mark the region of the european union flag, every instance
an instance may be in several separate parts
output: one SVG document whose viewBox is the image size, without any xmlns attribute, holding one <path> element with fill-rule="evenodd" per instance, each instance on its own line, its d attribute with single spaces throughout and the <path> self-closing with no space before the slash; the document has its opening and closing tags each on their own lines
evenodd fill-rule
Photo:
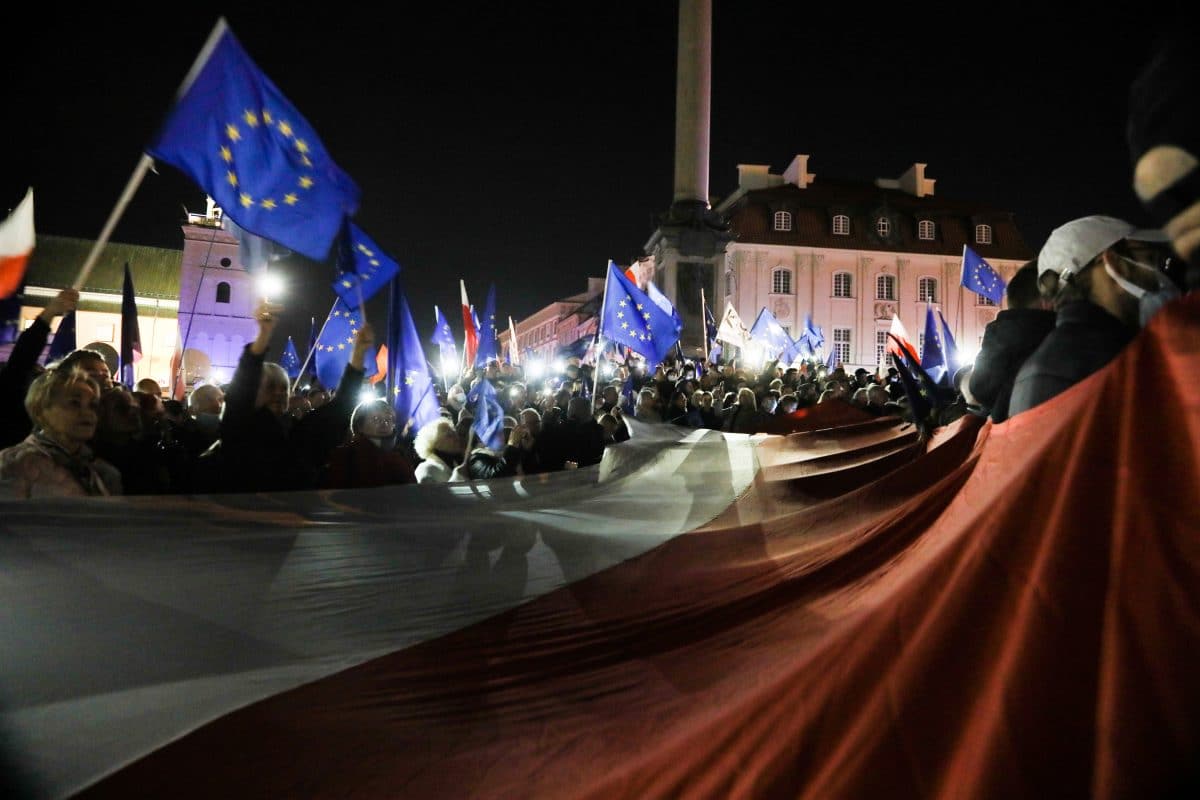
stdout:
<svg viewBox="0 0 1200 800">
<path fill-rule="evenodd" d="M 836 370 L 838 362 L 838 349 L 836 346 L 830 349 L 830 352 L 825 364 L 828 373 L 831 373 Z"/>
<path fill-rule="evenodd" d="M 637 352 L 653 364 L 661 363 L 679 338 L 674 320 L 639 289 L 610 260 L 600 318 L 599 332 L 601 336 Z"/>
<path fill-rule="evenodd" d="M 356 183 L 337 166 L 311 126 L 246 53 L 222 17 L 211 36 L 212 50 L 146 150 L 151 157 L 175 166 L 194 180 L 243 229 L 274 241 L 315 261 L 325 261 L 345 219 L 356 211 L 360 193 Z"/>
<path fill-rule="evenodd" d="M 705 303 L 704 310 L 704 315 L 706 334 L 710 347 L 712 346 L 715 341 L 718 329 L 717 323 L 710 308 Z"/>
<path fill-rule="evenodd" d="M 647 295 L 658 307 L 671 316 L 675 324 L 675 328 L 677 335 L 682 329 L 683 325 L 682 320 L 676 309 L 669 299 L 662 293 L 652 281 L 647 282 Z"/>
<path fill-rule="evenodd" d="M 968 246 L 964 245 L 961 282 L 962 286 L 998 304 L 1002 302 L 1007 284 L 1003 279 L 987 262 Z"/>
<path fill-rule="evenodd" d="M 775 358 L 791 347 L 791 339 L 776 318 L 767 308 L 763 307 L 751 328 L 750 335 L 757 342 L 765 348 L 768 358 Z"/>
<path fill-rule="evenodd" d="M 474 366 L 485 366 L 489 360 L 494 360 L 498 358 L 498 349 L 495 322 L 495 286 L 493 282 L 489 287 L 483 318 L 477 321 L 478 335 L 478 346 L 475 359 Z"/>
<path fill-rule="evenodd" d="M 294 381 L 300 376 L 301 363 L 292 337 L 289 336 L 283 353 L 280 359 L 279 363 L 284 369 L 290 379 Z"/>
<path fill-rule="evenodd" d="M 491 383 L 487 379 L 483 379 L 468 393 L 467 400 L 473 410 L 472 429 L 483 446 L 495 451 L 501 451 L 504 446 L 503 432 L 504 412 Z"/>
<path fill-rule="evenodd" d="M 955 341 L 940 309 L 939 308 L 938 313 L 939 319 L 946 366 L 951 376 L 963 365 L 957 349 Z"/>
<path fill-rule="evenodd" d="M 330 391 L 337 388 L 352 351 L 354 340 L 362 321 L 361 309 L 352 309 L 339 298 L 335 303 L 317 339 L 314 358 L 316 375 L 321 385 Z M 375 347 L 366 352 L 364 360 L 365 378 L 374 375 L 377 370 Z"/>
<path fill-rule="evenodd" d="M 438 347 L 443 370 L 450 369 L 457 370 L 457 354 L 456 343 L 451 329 L 447 320 L 435 304 L 435 325 L 434 332 L 430 341 Z"/>
<path fill-rule="evenodd" d="M 388 374 L 393 376 L 393 401 L 399 429 L 408 437 L 440 415 L 440 407 L 433 380 L 407 299 L 397 278 L 392 283 L 390 299 L 390 322 L 388 330 L 387 350 L 389 358 Z"/>
<path fill-rule="evenodd" d="M 66 356 L 77 348 L 76 323 L 76 311 L 71 309 L 61 320 L 50 344 L 44 363 L 51 364 Z"/>
<path fill-rule="evenodd" d="M 802 338 L 806 340 L 810 351 L 813 353 L 819 348 L 823 347 L 825 340 L 822 328 L 813 324 L 811 315 L 806 314 L 804 324 L 804 328 L 800 335 Z"/>
<path fill-rule="evenodd" d="M 927 305 L 927 311 L 925 323 L 924 338 L 920 361 L 921 365 L 934 383 L 940 383 L 948 374 L 947 364 L 940 341 L 938 325 L 931 305 Z"/>
<path fill-rule="evenodd" d="M 358 307 L 371 298 L 400 272 L 400 265 L 386 254 L 360 227 L 347 220 L 339 251 L 339 273 L 332 285 L 333 291 L 349 306 Z"/>
</svg>

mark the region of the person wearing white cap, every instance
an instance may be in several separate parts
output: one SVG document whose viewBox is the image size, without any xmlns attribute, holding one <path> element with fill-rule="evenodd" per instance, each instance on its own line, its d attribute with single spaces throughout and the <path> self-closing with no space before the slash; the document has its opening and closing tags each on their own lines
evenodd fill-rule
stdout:
<svg viewBox="0 0 1200 800">
<path fill-rule="evenodd" d="M 1133 224 L 1113 217 L 1096 215 L 1076 219 L 1053 230 L 1038 255 L 1038 286 L 1043 296 L 1054 301 L 1057 312 L 1055 327 L 1017 372 L 1010 401 L 1009 416 L 1014 416 L 1056 396 L 1107 364 L 1125 347 L 1158 309 L 1181 292 L 1167 276 L 1164 268 L 1172 252 L 1162 231 L 1138 230 Z"/>
</svg>

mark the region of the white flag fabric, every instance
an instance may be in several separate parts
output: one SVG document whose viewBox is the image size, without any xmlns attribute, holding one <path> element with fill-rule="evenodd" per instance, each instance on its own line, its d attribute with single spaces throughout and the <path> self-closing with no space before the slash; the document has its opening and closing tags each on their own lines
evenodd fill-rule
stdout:
<svg viewBox="0 0 1200 800">
<path fill-rule="evenodd" d="M 749 331 L 732 305 L 728 301 L 717 331 L 716 340 L 742 348 L 746 347 L 749 343 L 751 338 Z"/>
</svg>

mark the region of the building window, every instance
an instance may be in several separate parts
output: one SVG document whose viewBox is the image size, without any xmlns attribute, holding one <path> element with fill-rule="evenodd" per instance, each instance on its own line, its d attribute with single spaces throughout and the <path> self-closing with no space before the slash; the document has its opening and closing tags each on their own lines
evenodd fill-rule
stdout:
<svg viewBox="0 0 1200 800">
<path fill-rule="evenodd" d="M 894 275 L 882 274 L 877 277 L 877 300 L 890 300 L 894 301 L 896 298 L 896 280 Z"/>
<path fill-rule="evenodd" d="M 848 272 L 839 272 L 834 274 L 833 279 L 833 297 L 849 298 L 852 297 L 852 275 Z"/>
<path fill-rule="evenodd" d="M 929 277 L 921 277 L 918 282 L 918 302 L 929 303 L 937 303 L 937 279 Z"/>
<path fill-rule="evenodd" d="M 925 354 L 925 332 L 921 330 L 918 334 L 918 347 L 917 351 L 923 360 Z"/>
<path fill-rule="evenodd" d="M 935 227 L 933 222 L 929 220 L 920 220 L 918 224 L 918 239 L 923 240 L 932 241 L 935 237 Z"/>
<path fill-rule="evenodd" d="M 734 293 L 734 275 L 733 271 L 725 272 L 725 293 L 727 297 L 731 297 Z"/>
<path fill-rule="evenodd" d="M 885 217 L 879 217 L 876 221 L 876 229 L 877 235 L 881 238 L 887 238 L 890 234 L 890 221 Z"/>
<path fill-rule="evenodd" d="M 976 295 L 977 301 L 977 306 L 994 306 L 997 304 L 989 298 L 982 295 Z"/>
<path fill-rule="evenodd" d="M 990 225 L 983 224 L 975 226 L 975 242 L 978 244 L 992 244 L 992 229 Z"/>
<path fill-rule="evenodd" d="M 836 361 L 846 364 L 850 363 L 851 345 L 851 328 L 835 328 L 833 330 L 833 346 L 836 353 Z"/>
<path fill-rule="evenodd" d="M 876 330 L 876 364 L 882 365 L 886 363 L 886 356 L 888 341 L 888 330 Z"/>
<path fill-rule="evenodd" d="M 216 293 L 215 302 L 220 303 L 230 303 L 231 289 L 230 284 L 226 282 L 219 282 L 216 288 Z"/>
<path fill-rule="evenodd" d="M 839 214 L 833 217 L 833 233 L 836 235 L 850 235 L 850 221 L 848 216 Z"/>
<path fill-rule="evenodd" d="M 787 295 L 792 293 L 791 284 L 792 275 L 790 270 L 784 268 L 780 268 L 772 271 L 772 294 L 783 294 Z"/>
<path fill-rule="evenodd" d="M 792 217 L 791 213 L 784 211 L 779 211 L 774 213 L 774 225 L 773 227 L 775 231 L 792 231 Z"/>
</svg>

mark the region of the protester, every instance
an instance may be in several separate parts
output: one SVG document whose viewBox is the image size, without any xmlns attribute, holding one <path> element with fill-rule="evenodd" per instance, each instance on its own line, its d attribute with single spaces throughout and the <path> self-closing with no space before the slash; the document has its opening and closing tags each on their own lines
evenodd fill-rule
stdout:
<svg viewBox="0 0 1200 800">
<path fill-rule="evenodd" d="M 396 413 L 390 402 L 382 397 L 362 402 L 353 412 L 350 425 L 352 436 L 346 444 L 337 447 L 331 453 L 322 483 L 325 488 L 364 488 L 417 482 L 412 463 L 401 450 L 396 449 Z"/>
<path fill-rule="evenodd" d="M 45 347 L 50 333 L 50 327 L 54 319 L 75 310 L 79 295 L 75 289 L 68 288 L 60 291 L 17 338 L 7 361 L 0 370 L 0 448 L 8 447 L 21 441 L 32 431 L 33 424 L 26 410 L 25 399 L 29 386 L 40 370 L 37 361 Z"/>
<path fill-rule="evenodd" d="M 418 483 L 443 483 L 452 480 L 452 471 L 462 460 L 465 443 L 456 431 L 455 426 L 449 419 L 440 418 L 426 424 L 417 432 L 414 442 L 414 449 L 421 460 L 415 468 L 415 478 Z"/>
</svg>

